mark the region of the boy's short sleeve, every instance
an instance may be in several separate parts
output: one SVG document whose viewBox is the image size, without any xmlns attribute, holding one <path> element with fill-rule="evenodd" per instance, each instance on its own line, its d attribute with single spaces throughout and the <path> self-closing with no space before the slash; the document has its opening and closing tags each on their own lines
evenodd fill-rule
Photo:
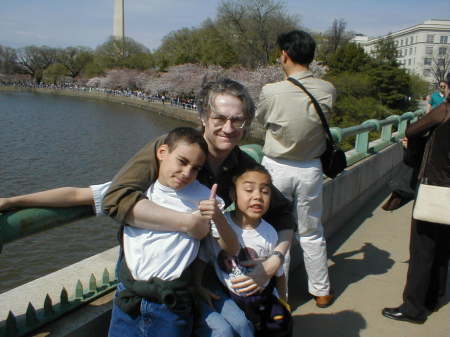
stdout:
<svg viewBox="0 0 450 337">
<path fill-rule="evenodd" d="M 111 184 L 111 181 L 108 182 L 103 184 L 95 185 L 90 185 L 89 187 L 91 190 L 93 194 L 93 198 L 95 211 L 96 216 L 101 216 L 106 215 L 103 211 L 102 209 L 103 199 L 105 195 Z"/>
</svg>

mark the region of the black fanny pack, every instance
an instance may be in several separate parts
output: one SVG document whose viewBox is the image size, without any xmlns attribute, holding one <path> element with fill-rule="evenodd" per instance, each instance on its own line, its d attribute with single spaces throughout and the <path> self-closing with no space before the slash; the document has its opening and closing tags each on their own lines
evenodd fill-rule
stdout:
<svg viewBox="0 0 450 337">
<path fill-rule="evenodd" d="M 273 293 L 275 283 L 273 277 L 270 283 L 261 293 L 248 296 L 239 296 L 232 292 L 229 292 L 230 296 L 244 312 L 248 320 L 251 321 L 255 329 L 255 337 L 291 337 L 293 332 L 293 323 L 291 313 L 280 301 Z"/>
<path fill-rule="evenodd" d="M 147 281 L 139 281 L 134 279 L 126 263 L 125 258 L 123 258 L 120 264 L 119 277 L 120 282 L 124 285 L 125 289 L 119 293 L 115 300 L 116 305 L 118 305 L 120 309 L 134 318 L 140 314 L 140 305 L 143 298 L 153 302 L 166 305 L 172 311 L 179 314 L 187 314 L 192 312 L 193 298 L 191 291 L 189 289 L 191 277 L 191 272 L 189 266 L 178 279 L 169 281 L 163 280 L 155 277 Z"/>
</svg>

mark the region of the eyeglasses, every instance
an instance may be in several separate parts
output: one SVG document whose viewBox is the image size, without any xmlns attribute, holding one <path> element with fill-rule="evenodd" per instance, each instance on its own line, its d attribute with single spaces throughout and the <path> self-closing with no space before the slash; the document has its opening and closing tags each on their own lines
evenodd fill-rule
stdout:
<svg viewBox="0 0 450 337">
<path fill-rule="evenodd" d="M 441 89 L 445 89 L 447 87 L 445 86 L 440 86 Z"/>
<path fill-rule="evenodd" d="M 247 121 L 246 118 L 240 117 L 227 117 L 222 115 L 212 114 L 209 118 L 212 122 L 215 127 L 222 127 L 226 124 L 228 120 L 230 121 L 233 128 L 237 129 L 241 129 L 245 127 Z"/>
</svg>

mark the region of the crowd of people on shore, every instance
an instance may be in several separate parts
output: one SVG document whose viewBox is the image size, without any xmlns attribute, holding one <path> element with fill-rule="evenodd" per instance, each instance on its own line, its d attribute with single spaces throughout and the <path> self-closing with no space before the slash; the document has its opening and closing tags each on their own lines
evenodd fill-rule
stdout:
<svg viewBox="0 0 450 337">
<path fill-rule="evenodd" d="M 93 87 L 79 85 L 72 83 L 56 84 L 36 83 L 32 81 L 1 81 L 0 86 L 7 87 L 11 87 L 25 89 L 38 89 L 61 90 L 70 90 L 82 92 L 103 94 L 104 95 L 119 96 L 138 99 L 147 102 L 166 104 L 169 104 L 176 107 L 191 110 L 196 110 L 197 108 L 195 101 L 195 96 L 189 95 L 185 95 L 181 96 L 168 93 L 160 94 L 149 94 L 140 90 L 122 89 L 117 89 Z"/>
<path fill-rule="evenodd" d="M 224 78 L 205 83 L 196 96 L 196 105 L 202 129 L 178 128 L 144 146 L 120 171 L 111 182 L 82 188 L 67 187 L 9 198 L 0 198 L 0 210 L 15 207 L 45 206 L 92 205 L 96 214 L 110 216 L 122 224 L 120 235 L 121 252 L 118 263 L 119 283 L 113 305 L 109 336 L 234 336 L 292 336 L 294 330 L 288 299 L 287 280 L 292 240 L 297 240 L 302 250 L 308 284 L 308 291 L 319 308 L 329 307 L 335 300 L 328 272 L 327 246 L 322 221 L 323 170 L 321 159 L 328 148 L 326 131 L 313 101 L 317 101 L 326 116 L 330 114 L 336 98 L 336 89 L 328 82 L 315 78 L 309 68 L 315 53 L 315 42 L 308 32 L 295 30 L 280 35 L 277 40 L 280 52 L 279 63 L 286 76 L 286 80 L 264 85 L 256 107 L 245 86 L 235 81 Z M 388 318 L 415 323 L 424 323 L 428 315 L 442 306 L 447 284 L 450 227 L 445 224 L 413 219 L 408 276 L 402 305 L 397 308 L 384 308 L 381 313 Z M 405 133 L 410 141 L 425 135 L 429 157 L 421 162 L 419 180 L 450 188 L 450 113 L 447 88 L 445 101 L 416 123 L 409 126 Z M 264 156 L 260 164 L 241 150 L 238 146 L 255 118 L 265 127 Z M 135 92 L 119 91 L 120 95 L 141 97 Z M 164 95 L 157 98 L 163 105 L 169 99 Z M 204 273 L 204 268 L 211 268 L 212 273 Z"/>
</svg>

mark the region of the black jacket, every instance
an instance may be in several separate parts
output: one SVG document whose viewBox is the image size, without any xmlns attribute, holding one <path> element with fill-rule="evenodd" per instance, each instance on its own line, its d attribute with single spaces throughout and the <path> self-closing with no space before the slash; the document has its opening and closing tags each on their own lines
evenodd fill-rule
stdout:
<svg viewBox="0 0 450 337">
<path fill-rule="evenodd" d="M 423 178 L 427 178 L 427 183 L 433 185 L 450 187 L 450 103 L 443 103 L 415 123 L 411 124 L 406 131 L 406 137 L 410 140 L 415 140 L 425 135 L 430 131 L 430 136 L 427 142 L 419 176 L 419 181 Z"/>
</svg>

